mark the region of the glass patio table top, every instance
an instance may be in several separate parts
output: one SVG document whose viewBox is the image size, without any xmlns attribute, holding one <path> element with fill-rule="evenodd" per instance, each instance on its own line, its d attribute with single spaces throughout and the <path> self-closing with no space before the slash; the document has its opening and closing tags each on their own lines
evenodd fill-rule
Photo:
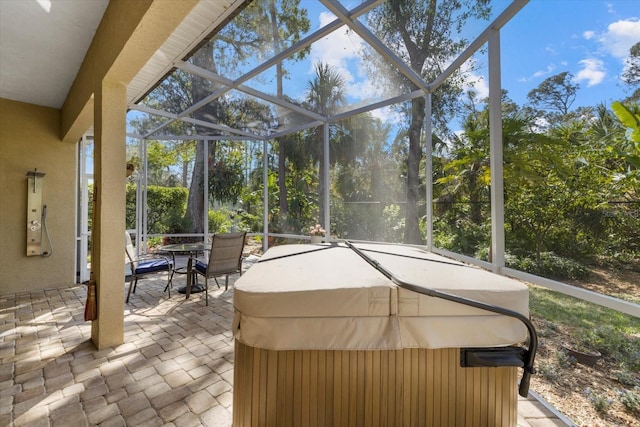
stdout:
<svg viewBox="0 0 640 427">
<path fill-rule="evenodd" d="M 174 272 L 180 274 L 187 274 L 186 286 L 179 288 L 177 292 L 186 294 L 186 298 L 188 299 L 191 293 L 196 293 L 203 292 L 206 288 L 196 283 L 196 276 L 193 270 L 193 262 L 194 258 L 199 252 L 203 252 L 209 247 L 207 243 L 203 242 L 194 242 L 190 243 L 184 243 L 172 244 L 159 247 L 158 250 L 162 252 L 167 252 L 172 255 L 174 262 Z M 184 267 L 176 268 L 175 257 L 177 253 L 187 253 L 189 256 L 186 268 Z"/>
<path fill-rule="evenodd" d="M 189 253 L 203 252 L 208 246 L 203 242 L 195 242 L 193 243 L 184 243 L 172 244 L 159 247 L 158 251 L 168 252 L 173 254 L 182 252 Z"/>
</svg>

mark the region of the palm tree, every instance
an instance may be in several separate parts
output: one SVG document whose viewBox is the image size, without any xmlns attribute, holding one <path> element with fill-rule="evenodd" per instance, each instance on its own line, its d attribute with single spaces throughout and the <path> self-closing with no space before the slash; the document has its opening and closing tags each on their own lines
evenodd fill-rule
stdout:
<svg viewBox="0 0 640 427">
<path fill-rule="evenodd" d="M 334 69 L 327 64 L 317 63 L 315 66 L 315 77 L 308 84 L 306 101 L 310 109 L 326 117 L 336 113 L 346 103 L 345 90 L 346 83 L 343 77 Z M 323 173 L 325 162 L 331 160 L 324 158 L 323 142 L 324 138 L 324 131 L 322 127 L 317 127 L 307 138 L 309 152 L 314 161 L 318 163 L 318 178 L 319 186 L 318 190 L 319 200 L 319 222 L 324 225 L 324 200 L 323 196 L 327 184 Z M 334 142 L 335 136 L 342 140 L 345 135 L 336 125 L 330 126 L 329 135 L 330 142 Z"/>
</svg>

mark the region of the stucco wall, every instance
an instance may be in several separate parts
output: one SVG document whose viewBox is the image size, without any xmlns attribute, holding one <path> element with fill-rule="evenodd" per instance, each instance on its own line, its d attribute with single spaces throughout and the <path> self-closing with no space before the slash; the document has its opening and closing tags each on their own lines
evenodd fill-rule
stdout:
<svg viewBox="0 0 640 427">
<path fill-rule="evenodd" d="M 73 284 L 76 278 L 74 269 L 75 249 L 76 152 L 76 145 L 60 141 L 60 110 L 32 105 L 0 98 L 0 295 L 17 292 L 50 288 Z M 47 224 L 54 251 L 50 257 L 26 257 L 26 238 L 27 172 L 35 169 L 46 174 L 42 181 L 43 189 L 43 204 L 47 205 Z"/>
</svg>

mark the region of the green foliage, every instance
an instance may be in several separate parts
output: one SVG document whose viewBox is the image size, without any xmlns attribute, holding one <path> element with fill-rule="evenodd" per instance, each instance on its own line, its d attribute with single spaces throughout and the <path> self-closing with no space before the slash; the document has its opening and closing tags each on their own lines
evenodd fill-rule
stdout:
<svg viewBox="0 0 640 427">
<path fill-rule="evenodd" d="M 626 65 L 625 69 L 622 75 L 622 81 L 626 84 L 632 87 L 637 86 L 640 82 L 640 42 L 636 42 L 635 44 L 630 47 L 629 55 L 625 61 Z"/>
<path fill-rule="evenodd" d="M 240 196 L 244 182 L 244 178 L 242 164 L 242 158 L 237 150 L 223 159 L 218 160 L 214 163 L 209 165 L 209 193 L 214 200 L 224 203 L 236 203 Z"/>
<path fill-rule="evenodd" d="M 281 230 L 285 232 L 297 232 L 301 234 L 306 234 L 306 229 L 310 224 L 318 222 L 317 211 L 319 205 L 318 195 L 315 189 L 317 184 L 317 175 L 311 170 L 307 169 L 297 170 L 293 168 L 285 177 L 285 183 L 287 187 L 287 197 L 288 215 L 285 219 L 278 215 L 277 225 L 279 225 Z M 280 194 L 277 198 L 279 203 Z"/>
<path fill-rule="evenodd" d="M 574 356 L 569 356 L 566 351 L 562 350 L 560 351 L 556 351 L 555 356 L 556 361 L 558 366 L 564 368 L 575 367 L 576 363 L 577 365 L 577 361 Z"/>
<path fill-rule="evenodd" d="M 618 101 L 614 101 L 611 106 L 613 111 L 620 120 L 625 126 L 631 130 L 630 139 L 635 142 L 640 142 L 640 115 L 634 113 Z"/>
<path fill-rule="evenodd" d="M 468 41 L 455 35 L 459 33 L 469 19 L 488 19 L 491 9 L 491 3 L 487 0 L 437 1 L 416 0 L 414 1 L 396 1 L 384 2 L 380 8 L 376 8 L 368 14 L 368 22 L 376 36 L 426 80 L 430 81 L 445 68 L 449 59 L 456 56 L 466 48 Z M 405 160 L 407 167 L 404 242 L 417 244 L 424 243 L 419 228 L 421 194 L 418 190 L 420 185 L 420 166 L 422 159 L 421 137 L 425 111 L 425 103 L 423 98 L 419 97 L 399 106 L 407 121 L 407 156 Z M 439 87 L 432 96 L 432 112 L 437 124 L 446 129 L 446 124 L 458 107 L 460 94 L 467 76 L 461 73 L 457 73 L 448 78 L 446 83 Z M 374 79 L 384 90 L 401 88 L 403 92 L 407 93 L 416 89 L 416 85 L 399 74 L 388 61 L 377 61 L 378 55 L 367 55 L 375 64 L 372 68 Z"/>
<path fill-rule="evenodd" d="M 636 387 L 640 386 L 640 378 L 637 373 L 631 372 L 627 369 L 623 369 L 616 374 L 616 379 L 623 385 L 631 387 Z"/>
<path fill-rule="evenodd" d="M 562 325 L 564 329 L 570 331 L 577 344 L 598 351 L 605 357 L 622 368 L 637 372 L 640 368 L 640 319 L 611 309 L 606 308 L 543 288 L 530 286 L 530 309 L 533 316 L 555 325 Z"/>
<path fill-rule="evenodd" d="M 560 373 L 556 365 L 549 363 L 543 363 L 545 362 L 539 364 L 538 369 L 538 373 L 548 380 L 554 382 L 552 381 L 557 381 L 560 377 Z"/>
<path fill-rule="evenodd" d="M 439 218 L 434 221 L 434 245 L 438 247 L 470 256 L 478 256 L 482 259 L 488 259 L 488 249 L 490 245 L 490 226 L 488 222 L 484 222 L 477 224 L 463 215 L 459 215 L 451 222 L 444 218 Z"/>
<path fill-rule="evenodd" d="M 560 280 L 565 279 L 582 279 L 588 277 L 588 272 L 582 264 L 570 259 L 561 257 L 552 252 L 542 252 L 536 258 L 524 256 L 518 257 L 507 254 L 505 257 L 505 263 L 507 267 L 516 269 L 541 276 Z"/>
<path fill-rule="evenodd" d="M 147 216 L 148 232 L 154 234 L 160 234 L 167 233 L 169 234 L 187 232 L 190 228 L 188 222 L 184 220 L 184 215 L 188 193 L 187 189 L 179 187 L 169 187 L 147 186 Z M 131 229 L 136 228 L 135 214 L 136 212 L 136 185 L 132 183 L 128 183 L 126 189 L 126 199 L 127 203 L 126 212 L 126 228 Z"/>
<path fill-rule="evenodd" d="M 622 390 L 618 395 L 618 399 L 629 412 L 635 414 L 640 415 L 640 387 L 636 386 L 633 390 Z"/>
<path fill-rule="evenodd" d="M 530 309 L 532 313 L 552 323 L 568 325 L 582 329 L 592 329 L 602 325 L 609 325 L 618 333 L 630 338 L 635 334 L 640 333 L 640 319 L 614 310 L 603 307 L 543 288 L 535 286 L 530 286 Z"/>
<path fill-rule="evenodd" d="M 608 398 L 605 394 L 594 392 L 591 389 L 587 388 L 584 392 L 588 399 L 590 401 L 594 408 L 598 413 L 605 414 L 609 409 L 613 402 L 612 400 Z"/>
<path fill-rule="evenodd" d="M 628 137 L 628 143 L 622 145 L 619 150 L 620 154 L 624 156 L 629 164 L 636 169 L 640 169 L 640 107 L 637 105 L 629 108 L 617 101 L 614 101 L 611 106 L 613 111 L 624 126 L 629 130 Z"/>
<path fill-rule="evenodd" d="M 232 213 L 228 209 L 224 207 L 216 210 L 209 210 L 208 215 L 208 221 L 209 233 L 223 233 L 231 231 L 233 224 Z"/>
<path fill-rule="evenodd" d="M 640 370 L 640 339 L 636 338 L 630 338 L 618 332 L 614 327 L 607 325 L 600 325 L 595 328 L 585 330 L 580 337 L 580 344 L 598 351 L 603 355 L 625 363 L 624 364 L 634 370 Z"/>
<path fill-rule="evenodd" d="M 538 87 L 530 91 L 527 96 L 533 105 L 542 109 L 556 113 L 556 115 L 546 115 L 550 118 L 556 117 L 558 114 L 562 117 L 566 116 L 577 95 L 579 84 L 574 84 L 574 75 L 565 71 L 544 80 Z"/>
<path fill-rule="evenodd" d="M 400 206 L 396 204 L 390 204 L 385 207 L 383 211 L 383 225 L 384 233 L 383 242 L 401 242 L 402 240 L 404 228 L 405 228 L 403 212 Z"/>
<path fill-rule="evenodd" d="M 332 206 L 331 225 L 337 238 L 390 242 L 401 242 L 403 229 L 402 225 L 404 219 L 401 214 L 400 206 L 394 205 L 385 206 L 380 203 L 339 203 L 336 201 Z"/>
<path fill-rule="evenodd" d="M 538 373 L 544 377 L 548 380 L 554 382 L 559 380 L 562 376 L 562 367 L 567 368 L 570 364 L 568 358 L 564 352 L 557 352 L 556 355 L 557 362 L 552 361 L 550 362 L 540 362 L 537 368 Z"/>
<path fill-rule="evenodd" d="M 562 114 L 562 121 L 541 125 L 534 119 L 544 114 L 532 107 L 520 108 L 503 93 L 503 126 L 505 194 L 505 230 L 509 265 L 535 274 L 562 279 L 585 277 L 587 263 L 632 260 L 640 255 L 639 153 L 637 140 L 638 108 L 632 104 L 613 103 L 613 113 L 604 106 L 569 110 L 578 88 L 566 71 L 548 79 L 530 94 L 535 105 Z M 243 203 L 243 210 L 236 219 L 241 226 L 255 231 L 263 229 L 262 163 L 268 163 L 268 216 L 270 232 L 305 234 L 307 225 L 321 221 L 324 187 L 330 186 L 332 232 L 335 236 L 399 242 L 424 239 L 424 171 L 422 131 L 424 100 L 420 98 L 397 106 L 409 125 L 391 143 L 390 129 L 366 115 L 330 125 L 331 157 L 325 160 L 320 143 L 322 126 L 275 140 L 273 154 L 249 158 L 238 141 L 211 141 L 209 191 L 214 201 Z M 486 104 L 471 93 L 467 105 L 446 102 L 458 97 L 463 76 L 452 75 L 448 84 L 432 96 L 436 129 L 462 106 L 462 132 L 435 136 L 434 184 L 436 218 L 433 243 L 438 247 L 489 260 L 490 232 L 490 207 L 489 116 Z M 463 49 L 467 41 L 451 39 L 451 30 L 471 17 L 487 18 L 490 1 L 433 2 L 420 0 L 387 3 L 368 14 L 372 30 L 420 72 L 430 75 L 442 61 Z M 198 65 L 223 73 L 271 49 L 278 51 L 296 42 L 310 28 L 307 16 L 297 1 L 252 3 L 197 56 Z M 191 173 L 192 191 L 205 191 L 192 163 L 205 162 L 201 143 L 196 154 L 193 141 L 181 144 L 149 142 L 148 149 L 151 181 L 173 186 L 179 179 L 186 187 Z M 216 89 L 216 83 L 176 70 L 145 102 L 149 106 L 177 113 Z M 223 97 L 197 112 L 229 125 L 259 130 L 278 119 L 260 103 Z M 317 64 L 315 79 L 310 82 L 305 105 L 323 113 L 337 113 L 345 102 L 345 80 L 327 64 Z M 150 226 L 156 232 L 186 230 L 184 200 L 150 193 Z M 384 72 L 386 65 L 371 63 L 381 86 L 411 88 L 413 83 Z M 217 212 L 208 218 L 213 228 L 228 228 L 228 217 Z M 189 212 L 195 215 L 202 211 L 201 198 L 191 194 Z M 324 160 L 329 161 L 331 182 L 321 183 Z M 127 227 L 133 227 L 132 206 L 127 207 Z M 276 70 L 278 83 L 288 76 L 285 68 Z M 151 129 L 159 124 L 140 121 L 140 129 Z M 277 174 L 275 165 L 284 164 L 284 169 Z M 415 45 L 421 39 L 434 45 Z"/>
</svg>

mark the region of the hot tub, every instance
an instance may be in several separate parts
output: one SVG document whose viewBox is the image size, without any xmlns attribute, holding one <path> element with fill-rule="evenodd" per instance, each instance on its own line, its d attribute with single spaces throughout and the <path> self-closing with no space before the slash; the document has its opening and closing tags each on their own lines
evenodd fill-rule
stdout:
<svg viewBox="0 0 640 427">
<path fill-rule="evenodd" d="M 326 425 L 363 426 L 386 425 L 476 425 L 511 426 L 517 423 L 517 367 L 500 362 L 494 367 L 462 367 L 476 356 L 466 356 L 462 349 L 500 349 L 528 339 L 528 328 L 518 319 L 412 290 L 397 284 L 407 282 L 431 292 L 449 294 L 497 307 L 528 317 L 528 288 L 519 282 L 415 248 L 396 245 L 357 244 L 357 251 L 344 244 L 319 245 L 286 245 L 272 248 L 236 282 L 234 293 L 234 323 L 235 345 L 233 415 L 234 426 L 265 425 L 322 426 Z"/>
</svg>

